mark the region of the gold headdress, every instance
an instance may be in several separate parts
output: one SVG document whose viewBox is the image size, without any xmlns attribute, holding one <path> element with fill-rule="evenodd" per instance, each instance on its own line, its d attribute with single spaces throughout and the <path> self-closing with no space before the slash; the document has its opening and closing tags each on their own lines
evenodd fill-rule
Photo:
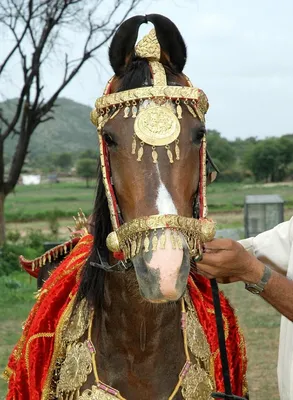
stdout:
<svg viewBox="0 0 293 400">
<path fill-rule="evenodd" d="M 92 121 L 100 130 L 109 119 L 115 117 L 120 110 L 124 107 L 124 118 L 130 117 L 130 113 L 135 118 L 132 148 L 132 154 L 136 154 L 137 144 L 137 140 L 140 145 L 137 154 L 137 162 L 142 160 L 145 144 L 152 146 L 152 154 L 153 162 L 157 164 L 158 154 L 156 151 L 156 146 L 165 146 L 170 162 L 174 162 L 173 152 L 170 145 L 175 142 L 175 154 L 176 160 L 180 159 L 179 141 L 180 129 L 181 129 L 179 120 L 182 119 L 182 104 L 184 104 L 193 117 L 197 117 L 204 122 L 204 116 L 208 108 L 208 102 L 204 93 L 199 89 L 192 87 L 188 79 L 190 86 L 168 86 L 166 74 L 163 65 L 159 62 L 161 55 L 161 49 L 154 29 L 138 43 L 135 49 L 137 55 L 148 60 L 152 72 L 153 80 L 153 86 L 138 88 L 111 94 L 105 94 L 95 102 L 95 109 L 90 116 Z M 174 107 L 174 100 L 176 107 Z"/>
<path fill-rule="evenodd" d="M 108 120 L 113 118 L 124 108 L 124 118 L 134 117 L 134 130 L 132 146 L 132 154 L 137 156 L 137 162 L 142 160 L 145 145 L 151 146 L 153 163 L 157 163 L 158 159 L 157 146 L 165 146 L 170 163 L 175 163 L 171 145 L 174 143 L 175 160 L 180 160 L 179 140 L 181 127 L 180 122 L 183 113 L 182 106 L 185 106 L 193 117 L 205 122 L 205 114 L 208 109 L 208 100 L 203 91 L 192 86 L 191 81 L 186 77 L 189 86 L 168 86 L 165 69 L 160 62 L 161 54 L 161 49 L 154 29 L 137 44 L 135 49 L 136 55 L 148 60 L 152 74 L 153 85 L 109 94 L 113 77 L 108 83 L 103 96 L 96 100 L 95 107 L 91 114 L 91 120 L 100 132 Z M 195 256 L 202 252 L 202 243 L 211 240 L 215 233 L 214 222 L 205 219 L 207 211 L 205 195 L 206 161 L 206 143 L 204 137 L 201 149 L 201 176 L 200 187 L 202 204 L 199 222 L 191 218 L 177 216 L 164 216 L 160 215 L 142 218 L 126 223 L 119 227 L 117 212 L 117 206 L 107 170 L 107 150 L 100 134 L 100 148 L 102 169 L 111 218 L 114 231 L 107 237 L 107 247 L 114 252 L 123 251 L 126 258 L 133 257 L 139 252 L 143 242 L 145 252 L 150 248 L 148 231 L 153 229 L 154 233 L 152 247 L 154 251 L 158 245 L 157 229 L 161 230 L 160 246 L 164 246 L 164 228 L 172 229 L 174 247 L 182 247 L 181 240 L 175 231 L 180 231 L 185 237 L 189 246 L 191 255 Z M 139 143 L 139 147 L 137 151 L 137 143 Z"/>
</svg>

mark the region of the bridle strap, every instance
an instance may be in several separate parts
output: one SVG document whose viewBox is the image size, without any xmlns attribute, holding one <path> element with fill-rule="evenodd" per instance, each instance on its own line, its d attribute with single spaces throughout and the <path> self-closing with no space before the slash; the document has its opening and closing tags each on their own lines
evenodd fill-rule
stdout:
<svg viewBox="0 0 293 400">
<path fill-rule="evenodd" d="M 96 251 L 98 258 L 99 262 L 90 262 L 90 266 L 97 268 L 99 268 L 107 272 L 125 272 L 134 267 L 130 260 L 120 260 L 116 263 L 114 265 L 110 265 L 107 260 L 107 258 L 103 257 L 98 249 L 96 249 Z"/>
<path fill-rule="evenodd" d="M 230 375 L 227 353 L 223 321 L 218 285 L 216 279 L 211 279 L 210 281 L 212 290 L 213 302 L 214 306 L 218 337 L 220 354 L 222 367 L 222 371 L 224 383 L 225 393 L 215 392 L 211 393 L 211 397 L 216 399 L 235 400 L 246 400 L 246 398 L 240 397 L 233 394 L 232 391 Z"/>
</svg>

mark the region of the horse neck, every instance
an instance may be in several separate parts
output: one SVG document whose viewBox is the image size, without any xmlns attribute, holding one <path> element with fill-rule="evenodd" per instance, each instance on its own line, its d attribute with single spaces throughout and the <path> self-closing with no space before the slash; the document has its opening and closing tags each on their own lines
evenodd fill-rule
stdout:
<svg viewBox="0 0 293 400">
<path fill-rule="evenodd" d="M 118 346 L 124 347 L 128 342 L 137 349 L 152 352 L 156 350 L 155 347 L 165 346 L 165 341 L 171 337 L 178 336 L 178 340 L 174 340 L 176 346 L 182 342 L 182 335 L 180 327 L 181 315 L 181 306 L 180 301 L 178 302 L 163 304 L 152 304 L 142 299 L 134 271 L 129 271 L 123 274 L 121 273 L 108 273 L 105 280 L 104 301 L 100 318 L 100 330 L 107 332 L 108 337 L 112 336 L 112 340 L 117 339 Z"/>
</svg>

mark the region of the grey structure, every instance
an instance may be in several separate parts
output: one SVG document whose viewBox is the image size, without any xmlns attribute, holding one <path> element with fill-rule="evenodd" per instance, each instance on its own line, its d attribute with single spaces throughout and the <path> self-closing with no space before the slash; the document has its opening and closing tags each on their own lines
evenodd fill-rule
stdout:
<svg viewBox="0 0 293 400">
<path fill-rule="evenodd" d="M 260 233 L 267 230 L 271 229 L 278 224 L 284 221 L 284 201 L 281 196 L 277 195 L 249 195 L 245 197 L 244 213 L 245 233 L 245 237 L 250 237 L 255 236 Z"/>
</svg>

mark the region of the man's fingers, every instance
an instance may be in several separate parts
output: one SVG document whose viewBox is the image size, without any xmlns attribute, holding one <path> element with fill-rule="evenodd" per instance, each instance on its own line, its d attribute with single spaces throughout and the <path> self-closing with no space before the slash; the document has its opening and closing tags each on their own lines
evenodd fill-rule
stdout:
<svg viewBox="0 0 293 400">
<path fill-rule="evenodd" d="M 210 265 L 217 266 L 217 265 L 219 262 L 219 254 L 214 252 L 207 252 L 209 253 L 204 253 L 203 256 L 202 260 L 200 262 L 201 264 L 205 264 Z"/>
</svg>

